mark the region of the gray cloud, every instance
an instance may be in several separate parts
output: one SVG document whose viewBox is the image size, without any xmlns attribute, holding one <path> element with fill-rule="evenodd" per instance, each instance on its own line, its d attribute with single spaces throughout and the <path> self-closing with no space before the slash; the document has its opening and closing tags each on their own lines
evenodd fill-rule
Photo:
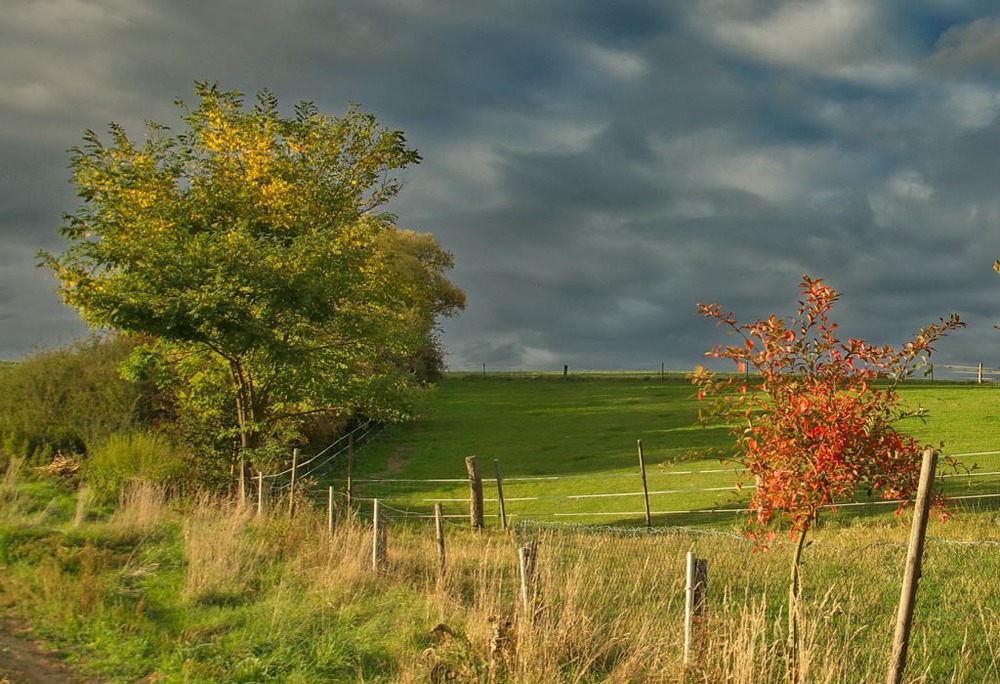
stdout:
<svg viewBox="0 0 1000 684">
<path fill-rule="evenodd" d="M 995 72 L 1000 70 L 1000 22 L 995 18 L 981 18 L 964 25 L 957 25 L 950 28 L 940 37 L 929 60 L 929 64 L 936 68 L 948 71 L 959 71 L 983 69 Z"/>
<path fill-rule="evenodd" d="M 83 331 L 75 313 L 58 304 L 50 277 L 34 266 L 36 249 L 59 249 L 58 216 L 75 205 L 65 154 L 87 128 L 102 130 L 113 119 L 139 136 L 144 119 L 176 124 L 175 97 L 190 98 L 194 80 L 210 80 L 251 94 L 267 86 L 288 106 L 304 98 L 335 114 L 354 102 L 405 133 L 426 161 L 405 173 L 406 187 L 393 205 L 402 226 L 432 232 L 457 257 L 454 278 L 468 293 L 468 310 L 443 324 L 450 365 L 455 369 L 507 368 L 690 368 L 718 337 L 712 325 L 694 315 L 696 301 L 718 301 L 745 319 L 792 311 L 801 274 L 823 277 L 845 295 L 839 309 L 845 333 L 891 344 L 954 310 L 966 314 L 971 327 L 938 345 L 940 360 L 1000 365 L 1000 338 L 991 325 L 1000 321 L 1000 283 L 990 267 L 1000 252 L 1000 202 L 997 198 L 1000 86 L 996 60 L 1000 18 L 990 3 L 917 2 L 904 11 L 853 0 L 818 0 L 812 3 L 711 0 L 677 4 L 637 0 L 617 4 L 403 0 L 255 2 L 172 0 L 64 0 L 10 5 L 0 34 L 0 143 L 5 151 L 0 164 L 0 355 L 13 359 L 43 344 L 62 343 Z"/>
</svg>

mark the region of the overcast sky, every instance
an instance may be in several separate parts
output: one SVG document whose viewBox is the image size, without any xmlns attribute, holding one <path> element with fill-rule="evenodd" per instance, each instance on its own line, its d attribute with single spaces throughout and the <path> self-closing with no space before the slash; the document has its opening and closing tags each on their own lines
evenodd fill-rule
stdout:
<svg viewBox="0 0 1000 684">
<path fill-rule="evenodd" d="M 176 97 L 191 101 L 196 79 L 252 95 L 271 88 L 287 112 L 301 99 L 340 115 L 352 101 L 390 127 L 404 130 L 425 161 L 405 173 L 406 185 L 392 206 L 401 227 L 432 233 L 457 259 L 452 279 L 468 293 L 468 310 L 443 324 L 449 364 L 453 370 L 496 369 L 691 369 L 719 333 L 695 314 L 696 301 L 718 301 L 742 320 L 792 313 L 801 275 L 819 276 L 844 295 L 836 314 L 845 335 L 897 345 L 922 326 L 959 311 L 970 326 L 938 344 L 937 363 L 1000 365 L 1000 279 L 991 268 L 1000 251 L 1000 13 L 994 1 L 918 0 L 910 2 L 731 0 L 607 0 L 0 0 L 0 358 L 16 359 L 36 349 L 66 343 L 86 331 L 75 312 L 59 303 L 50 273 L 34 266 L 37 249 L 60 251 L 59 216 L 77 205 L 69 179 L 67 152 L 88 128 L 103 132 L 113 120 L 141 138 L 144 120 L 177 124 Z"/>
</svg>

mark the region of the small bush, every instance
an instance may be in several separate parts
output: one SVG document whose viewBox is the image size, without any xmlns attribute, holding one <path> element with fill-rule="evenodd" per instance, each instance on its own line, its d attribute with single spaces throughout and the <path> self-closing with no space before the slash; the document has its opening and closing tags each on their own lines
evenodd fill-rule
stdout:
<svg viewBox="0 0 1000 684">
<path fill-rule="evenodd" d="M 116 500 L 125 483 L 136 479 L 169 487 L 177 483 L 184 473 L 185 461 L 179 450 L 165 437 L 151 433 L 120 433 L 111 435 L 105 442 L 92 450 L 84 466 L 84 478 L 91 488 L 94 500 L 99 503 L 110 503 Z"/>
</svg>

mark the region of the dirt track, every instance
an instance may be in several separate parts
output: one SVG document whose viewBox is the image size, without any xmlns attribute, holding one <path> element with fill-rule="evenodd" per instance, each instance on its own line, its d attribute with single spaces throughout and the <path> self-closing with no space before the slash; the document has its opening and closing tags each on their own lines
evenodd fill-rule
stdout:
<svg viewBox="0 0 1000 684">
<path fill-rule="evenodd" d="M 9 619 L 3 619 L 0 623 L 0 684 L 98 684 L 99 680 L 82 677 L 73 671 L 56 652 L 44 647 L 38 640 L 34 639 L 25 627 Z"/>
</svg>

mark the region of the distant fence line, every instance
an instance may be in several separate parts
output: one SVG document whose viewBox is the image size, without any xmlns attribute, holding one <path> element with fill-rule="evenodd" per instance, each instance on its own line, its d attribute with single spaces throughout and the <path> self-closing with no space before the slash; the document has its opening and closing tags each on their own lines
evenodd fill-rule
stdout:
<svg viewBox="0 0 1000 684">
<path fill-rule="evenodd" d="M 488 377 L 492 376 L 513 377 L 562 377 L 566 380 L 570 377 L 586 377 L 657 378 L 661 379 L 685 377 L 691 373 L 691 369 L 668 368 L 663 362 L 658 366 L 639 367 L 630 369 L 604 370 L 585 368 L 572 368 L 568 365 L 564 365 L 560 368 L 530 370 L 511 366 L 495 365 L 484 363 L 479 366 L 448 371 L 455 375 Z M 932 379 L 952 379 L 952 377 L 969 380 L 974 380 L 980 384 L 1000 381 L 1000 368 L 991 368 L 980 362 L 972 365 L 954 364 L 930 364 L 927 368 L 928 377 Z"/>
<path fill-rule="evenodd" d="M 670 369 L 664 363 L 654 366 L 620 369 L 573 368 L 568 365 L 550 369 L 528 369 L 511 366 L 497 365 L 484 363 L 478 366 L 469 366 L 459 369 L 452 369 L 447 372 L 453 375 L 491 377 L 489 376 L 514 377 L 594 377 L 648 378 L 655 377 L 662 379 L 669 378 L 683 378 L 690 373 L 692 369 Z"/>
<path fill-rule="evenodd" d="M 938 364 L 932 367 L 932 372 L 934 367 L 944 369 L 963 376 L 971 375 L 976 377 L 976 381 L 981 384 L 992 378 L 1000 378 L 1000 369 L 993 369 L 985 367 L 983 363 L 980 363 L 975 366 L 969 366 L 946 364 Z"/>
</svg>

